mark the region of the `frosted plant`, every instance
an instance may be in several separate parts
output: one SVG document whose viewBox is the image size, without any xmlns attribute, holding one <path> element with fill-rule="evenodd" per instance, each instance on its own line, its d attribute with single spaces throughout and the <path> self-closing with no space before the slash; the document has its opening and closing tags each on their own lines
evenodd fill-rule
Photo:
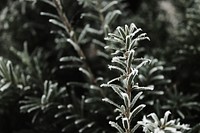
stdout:
<svg viewBox="0 0 200 133">
<path fill-rule="evenodd" d="M 146 35 L 146 33 L 141 33 L 141 28 L 137 28 L 133 23 L 129 26 L 127 25 L 123 28 L 119 26 L 116 28 L 117 33 L 109 33 L 107 38 L 105 39 L 112 42 L 112 44 L 108 46 L 104 47 L 107 49 L 111 51 L 111 55 L 113 55 L 112 61 L 113 65 L 109 65 L 109 69 L 115 70 L 119 72 L 119 77 L 114 78 L 107 82 L 107 84 L 103 84 L 100 86 L 104 87 L 108 87 L 112 88 L 115 93 L 122 99 L 123 103 L 122 105 L 117 104 L 120 102 L 115 102 L 108 98 L 104 98 L 103 101 L 105 101 L 115 106 L 116 107 L 115 111 L 120 113 L 119 114 L 116 118 L 116 120 L 121 120 L 121 123 L 110 121 L 109 124 L 113 127 L 114 127 L 121 133 L 134 133 L 138 127 L 137 123 L 134 127 L 131 127 L 131 123 L 133 118 L 146 106 L 145 104 L 141 104 L 135 107 L 135 104 L 142 94 L 142 92 L 140 91 L 147 90 L 151 90 L 154 88 L 150 87 L 140 87 L 136 80 L 137 75 L 138 77 L 139 70 L 142 66 L 150 62 L 150 60 L 149 59 L 141 58 L 137 58 L 135 57 L 136 53 L 136 51 L 135 51 L 139 41 L 149 39 Z M 139 91 L 140 92 L 135 92 L 135 90 Z"/>
<path fill-rule="evenodd" d="M 139 126 L 143 126 L 143 132 L 148 133 L 183 133 L 184 130 L 189 130 L 189 125 L 180 125 L 179 119 L 175 120 L 168 120 L 170 112 L 168 111 L 165 113 L 164 118 L 159 119 L 155 113 L 152 113 L 146 117 L 144 116 L 142 121 L 138 121 L 136 125 L 132 127 L 132 121 L 141 110 L 147 105 L 141 104 L 135 107 L 135 104 L 138 100 L 142 94 L 142 90 L 153 90 L 153 86 L 141 87 L 139 86 L 136 79 L 137 79 L 139 71 L 146 64 L 151 60 L 144 58 L 136 58 L 136 49 L 139 41 L 149 39 L 146 35 L 146 33 L 140 33 L 143 31 L 139 28 L 137 28 L 133 23 L 129 26 L 125 25 L 125 28 L 118 26 L 116 30 L 118 32 L 109 33 L 106 40 L 113 42 L 109 46 L 105 47 L 107 49 L 111 51 L 111 55 L 113 55 L 112 61 L 113 65 L 109 65 L 108 67 L 119 72 L 119 76 L 110 80 L 106 84 L 102 84 L 101 87 L 110 87 L 122 100 L 122 102 L 116 102 L 107 97 L 102 100 L 111 104 L 116 107 L 115 111 L 120 113 L 116 118 L 117 122 L 110 121 L 109 124 L 113 127 L 117 129 L 121 133 L 134 133 Z M 135 93 L 136 90 L 140 92 L 135 94 Z"/>
<path fill-rule="evenodd" d="M 146 116 L 143 117 L 143 120 L 138 122 L 138 124 L 143 126 L 143 131 L 146 133 L 182 133 L 186 130 L 190 130 L 189 125 L 185 124 L 180 124 L 179 119 L 171 120 L 169 120 L 169 116 L 171 113 L 170 111 L 166 111 L 164 115 L 164 118 L 160 118 L 160 120 L 157 115 L 154 113 L 149 114 L 146 118 Z"/>
</svg>

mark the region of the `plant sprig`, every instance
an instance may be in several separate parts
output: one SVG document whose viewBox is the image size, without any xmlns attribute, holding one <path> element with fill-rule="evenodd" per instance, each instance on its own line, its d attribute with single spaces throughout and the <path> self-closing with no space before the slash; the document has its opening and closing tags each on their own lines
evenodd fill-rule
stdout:
<svg viewBox="0 0 200 133">
<path fill-rule="evenodd" d="M 114 122 L 110 121 L 109 124 L 113 127 L 114 127 L 121 133 L 133 133 L 138 127 L 138 125 L 132 128 L 131 126 L 131 122 L 134 117 L 146 106 L 145 104 L 141 104 L 135 107 L 135 104 L 142 94 L 142 92 L 141 91 L 146 90 L 151 90 L 154 88 L 150 87 L 140 87 L 136 81 L 136 76 L 138 76 L 139 68 L 140 68 L 144 65 L 150 62 L 150 60 L 149 59 L 141 58 L 139 59 L 134 56 L 136 56 L 135 51 L 137 47 L 139 41 L 144 40 L 149 40 L 149 39 L 146 35 L 146 33 L 141 33 L 141 29 L 136 27 L 133 23 L 129 26 L 127 25 L 126 24 L 124 28 L 120 27 L 120 26 L 116 28 L 117 33 L 109 33 L 107 38 L 104 38 L 107 40 L 113 42 L 113 45 L 109 46 L 105 48 L 111 50 L 111 54 L 115 57 L 112 58 L 113 65 L 109 65 L 108 67 L 119 72 L 119 77 L 112 79 L 105 84 L 100 85 L 103 87 L 108 87 L 112 88 L 115 93 L 122 99 L 123 103 L 124 104 L 120 105 L 117 103 L 108 98 L 104 98 L 103 101 L 105 101 L 115 106 L 116 107 L 115 111 L 120 113 L 119 114 L 116 118 L 116 120 L 121 119 L 122 125 L 122 126 L 116 122 Z M 135 90 L 140 91 L 139 93 L 135 94 L 133 94 L 134 89 Z M 138 63 L 138 60 L 140 60 L 140 63 Z"/>
</svg>

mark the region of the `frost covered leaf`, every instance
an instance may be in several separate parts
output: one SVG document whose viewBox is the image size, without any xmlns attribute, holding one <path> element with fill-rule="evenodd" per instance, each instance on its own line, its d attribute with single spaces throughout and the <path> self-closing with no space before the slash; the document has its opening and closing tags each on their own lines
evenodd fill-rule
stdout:
<svg viewBox="0 0 200 133">
<path fill-rule="evenodd" d="M 112 127 L 116 128 L 119 132 L 120 133 L 125 133 L 125 132 L 117 123 L 110 121 L 109 123 Z"/>
<path fill-rule="evenodd" d="M 102 100 L 109 103 L 113 105 L 117 108 L 121 108 L 119 107 L 121 106 L 107 98 L 106 98 L 102 99 Z"/>
</svg>

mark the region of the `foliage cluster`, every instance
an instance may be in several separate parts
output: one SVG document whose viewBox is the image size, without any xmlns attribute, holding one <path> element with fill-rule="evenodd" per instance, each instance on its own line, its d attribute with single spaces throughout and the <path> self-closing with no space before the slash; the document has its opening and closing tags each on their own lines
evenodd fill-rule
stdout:
<svg viewBox="0 0 200 133">
<path fill-rule="evenodd" d="M 141 132 L 150 133 L 199 133 L 200 129 L 200 118 L 198 114 L 200 113 L 200 85 L 199 81 L 200 77 L 200 64 L 199 60 L 200 54 L 200 4 L 199 0 L 153 0 L 149 1 L 129 0 L 41 0 L 2 0 L 0 7 L 0 117 L 0 133 L 78 133 L 116 133 L 114 132 L 127 133 Z"/>
</svg>

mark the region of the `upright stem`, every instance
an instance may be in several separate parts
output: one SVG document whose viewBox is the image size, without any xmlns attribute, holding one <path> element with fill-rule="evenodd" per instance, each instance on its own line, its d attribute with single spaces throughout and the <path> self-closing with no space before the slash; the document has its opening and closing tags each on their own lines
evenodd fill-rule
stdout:
<svg viewBox="0 0 200 133">
<path fill-rule="evenodd" d="M 54 2 L 56 6 L 57 11 L 59 15 L 59 16 L 61 19 L 64 25 L 67 27 L 68 31 L 66 32 L 70 33 L 72 30 L 72 29 L 71 25 L 64 12 L 63 13 L 63 8 L 61 4 L 61 1 L 59 0 L 54 0 Z"/>
<path fill-rule="evenodd" d="M 131 89 L 132 85 L 130 83 L 128 84 L 127 85 L 127 89 L 126 94 L 127 92 L 129 98 L 130 100 L 132 96 L 131 95 Z M 131 109 L 129 106 L 126 110 L 127 112 L 126 111 L 127 116 L 126 116 L 128 119 L 129 124 L 128 122 L 129 126 L 128 126 L 129 128 L 131 124 L 131 120 L 130 122 L 129 118 L 130 115 Z M 126 133 L 131 133 L 130 127 L 129 129 L 126 129 Z M 128 68 L 127 75 L 129 75 L 131 70 L 132 69 Z"/>
<path fill-rule="evenodd" d="M 61 20 L 65 26 L 67 30 L 66 32 L 68 33 L 70 37 L 76 44 L 79 50 L 77 52 L 79 56 L 80 57 L 84 59 L 85 60 L 86 58 L 86 57 L 80 46 L 78 44 L 75 34 L 75 32 L 74 32 L 72 27 L 70 23 L 63 10 L 63 8 L 60 0 L 53 0 L 56 6 L 56 9 Z M 84 66 L 90 74 L 91 76 L 92 77 L 90 82 L 93 83 L 95 83 L 95 79 L 90 67 L 89 66 L 86 61 L 84 61 L 83 64 Z"/>
<path fill-rule="evenodd" d="M 131 133 L 131 128 L 130 130 L 131 124 L 131 122 L 129 118 L 131 111 L 131 107 L 127 107 L 126 110 L 126 117 L 128 118 L 128 122 L 129 126 L 128 127 L 130 128 L 126 129 L 126 133 Z M 128 97 L 130 100 L 131 102 L 132 94 L 131 96 L 132 88 L 132 84 L 128 82 L 127 87 L 126 94 L 127 92 Z M 128 62 L 127 62 L 127 66 L 126 71 L 127 79 L 128 77 L 131 73 L 131 65 L 128 65 Z M 126 57 L 126 61 L 129 61 L 128 60 L 128 58 L 130 53 L 127 48 L 126 53 L 124 56 Z"/>
</svg>

